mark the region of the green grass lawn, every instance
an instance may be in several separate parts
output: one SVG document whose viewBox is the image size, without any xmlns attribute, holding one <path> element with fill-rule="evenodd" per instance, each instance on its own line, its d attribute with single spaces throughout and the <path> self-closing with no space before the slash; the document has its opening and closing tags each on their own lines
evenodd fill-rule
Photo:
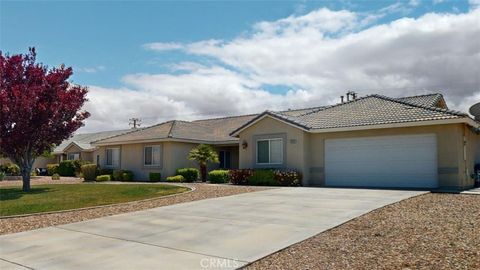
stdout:
<svg viewBox="0 0 480 270">
<path fill-rule="evenodd" d="M 153 185 L 137 184 L 110 185 L 104 184 L 57 184 L 53 185 L 44 185 L 32 186 L 31 192 L 23 192 L 20 187 L 0 187 L 0 216 L 24 214 L 71 209 L 94 206 L 111 204 L 138 200 L 163 196 L 184 192 L 189 190 L 188 188 L 175 186 L 157 184 Z"/>
</svg>

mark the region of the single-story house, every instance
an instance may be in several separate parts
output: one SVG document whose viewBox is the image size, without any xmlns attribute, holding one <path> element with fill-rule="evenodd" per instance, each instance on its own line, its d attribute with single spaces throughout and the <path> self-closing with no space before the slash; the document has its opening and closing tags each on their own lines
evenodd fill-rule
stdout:
<svg viewBox="0 0 480 270">
<path fill-rule="evenodd" d="M 92 145 L 91 142 L 94 141 L 122 134 L 133 130 L 129 129 L 130 130 L 119 130 L 99 132 L 91 133 L 77 134 L 64 141 L 53 149 L 51 158 L 43 156 L 37 157 L 32 167 L 33 168 L 46 168 L 48 164 L 58 163 L 64 160 L 85 160 L 93 163 L 95 162 L 93 153 L 97 147 Z M 12 163 L 10 159 L 6 158 L 0 158 L 0 165 L 8 163 Z"/>
<path fill-rule="evenodd" d="M 85 160 L 94 163 L 96 162 L 94 155 L 94 151 L 98 148 L 90 143 L 91 142 L 123 134 L 132 131 L 132 129 L 128 129 L 126 130 L 119 130 L 90 133 L 77 134 L 68 139 L 64 141 L 59 145 L 54 148 L 53 154 L 56 158 L 56 163 L 65 160 Z"/>
<path fill-rule="evenodd" d="M 394 188 L 465 189 L 473 186 L 474 182 L 472 176 L 475 163 L 480 163 L 480 124 L 464 113 L 449 110 L 441 93 L 400 98 L 392 98 L 379 95 L 371 95 L 329 106 L 275 112 L 267 111 L 259 114 L 190 121 L 174 120 L 92 142 L 97 148 L 92 153 L 101 166 L 133 171 L 138 180 L 147 180 L 149 172 L 161 172 L 163 177 L 173 175 L 178 168 L 196 166 L 187 156 L 191 149 L 201 143 L 212 145 L 220 155 L 220 163 L 210 168 L 290 168 L 298 170 L 303 174 L 303 185 L 312 186 L 384 187 Z"/>
</svg>

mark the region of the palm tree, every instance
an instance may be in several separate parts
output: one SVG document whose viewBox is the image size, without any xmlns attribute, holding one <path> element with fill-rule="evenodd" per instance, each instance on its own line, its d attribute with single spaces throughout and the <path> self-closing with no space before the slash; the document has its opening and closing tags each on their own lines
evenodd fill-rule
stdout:
<svg viewBox="0 0 480 270">
<path fill-rule="evenodd" d="M 211 146 L 203 144 L 201 144 L 191 150 L 188 157 L 190 160 L 198 162 L 200 168 L 201 180 L 206 183 L 207 171 L 207 164 L 208 162 L 219 163 L 219 159 L 218 155 Z"/>
</svg>

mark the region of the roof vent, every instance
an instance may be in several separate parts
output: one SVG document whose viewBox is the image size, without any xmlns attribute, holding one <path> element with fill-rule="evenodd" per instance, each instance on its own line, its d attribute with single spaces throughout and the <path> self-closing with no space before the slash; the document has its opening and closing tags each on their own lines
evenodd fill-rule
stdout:
<svg viewBox="0 0 480 270">
<path fill-rule="evenodd" d="M 353 91 L 349 91 L 346 93 L 347 101 L 353 100 L 356 100 L 357 98 L 357 93 Z M 350 98 L 351 96 L 351 100 Z"/>
</svg>

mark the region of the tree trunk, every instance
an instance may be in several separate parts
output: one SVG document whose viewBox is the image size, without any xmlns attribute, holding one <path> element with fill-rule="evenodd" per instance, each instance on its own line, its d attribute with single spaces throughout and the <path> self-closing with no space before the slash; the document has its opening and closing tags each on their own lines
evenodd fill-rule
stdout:
<svg viewBox="0 0 480 270">
<path fill-rule="evenodd" d="M 30 180 L 31 166 L 29 166 L 23 167 L 22 165 L 21 171 L 23 183 L 23 188 L 22 188 L 24 192 L 26 192 L 30 191 Z"/>
<path fill-rule="evenodd" d="M 200 167 L 201 178 L 202 182 L 206 182 L 207 174 L 207 169 L 206 165 L 201 164 Z"/>
</svg>

